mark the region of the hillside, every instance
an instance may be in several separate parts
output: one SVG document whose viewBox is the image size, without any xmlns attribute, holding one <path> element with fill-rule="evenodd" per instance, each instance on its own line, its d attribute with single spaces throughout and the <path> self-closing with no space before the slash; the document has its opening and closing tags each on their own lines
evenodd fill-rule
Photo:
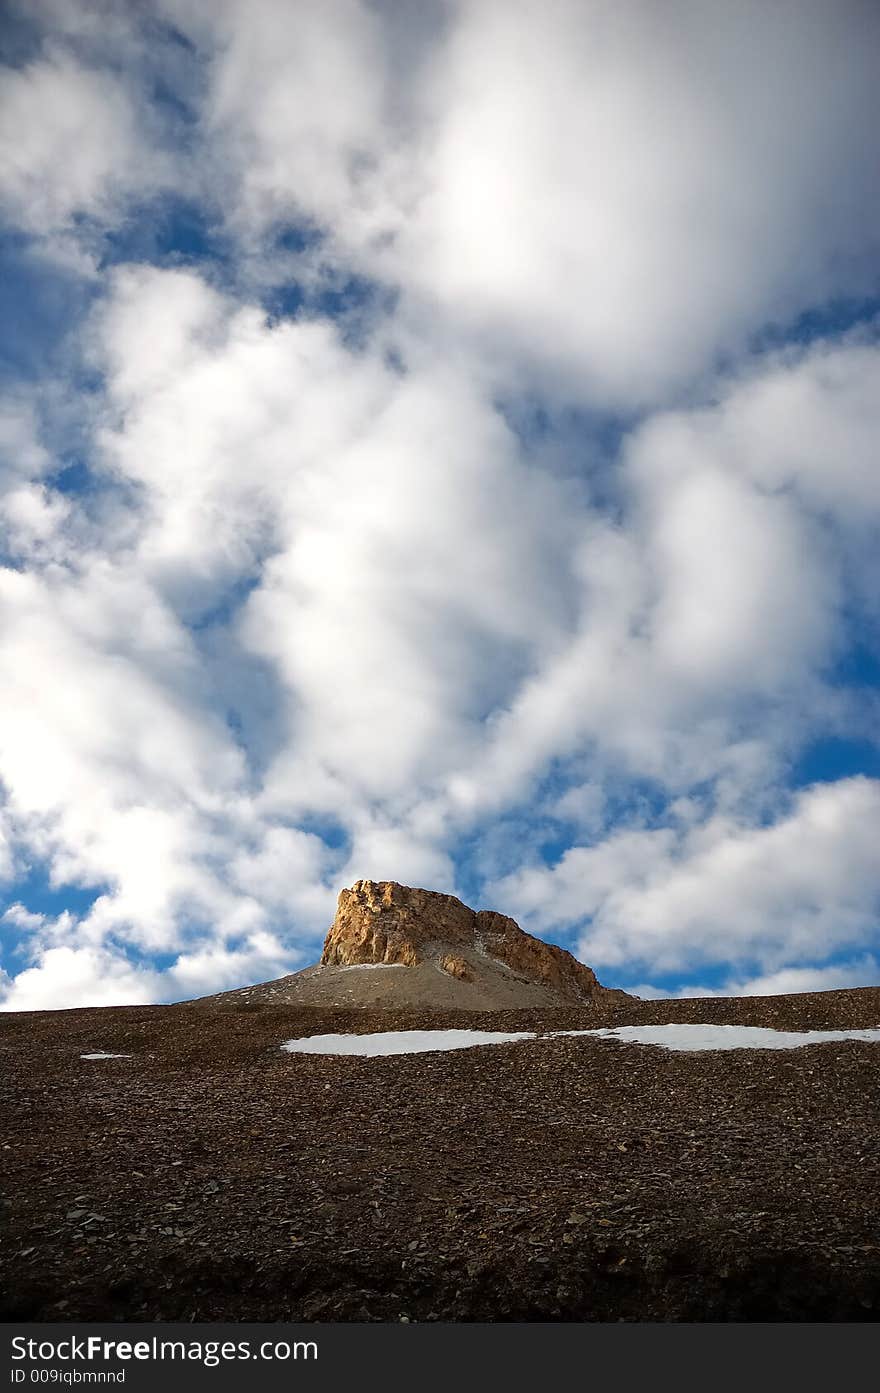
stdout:
<svg viewBox="0 0 880 1393">
<path fill-rule="evenodd" d="M 1 1015 L 3 1244 L 0 1250 L 0 1318 L 7 1320 L 109 1319 L 390 1320 L 875 1320 L 880 1306 L 876 1197 L 880 1187 L 880 1046 L 856 1040 L 777 1052 L 750 1049 L 689 1054 L 592 1038 L 557 1038 L 393 1058 L 339 1058 L 283 1053 L 286 1038 L 321 1033 L 461 1026 L 533 1031 L 669 1021 L 751 1024 L 790 1029 L 876 1026 L 880 1020 L 880 988 L 783 997 L 646 1002 L 617 999 L 543 1010 L 489 1012 L 335 1009 L 241 1001 Z M 84 1060 L 99 1050 L 124 1057 Z"/>
</svg>

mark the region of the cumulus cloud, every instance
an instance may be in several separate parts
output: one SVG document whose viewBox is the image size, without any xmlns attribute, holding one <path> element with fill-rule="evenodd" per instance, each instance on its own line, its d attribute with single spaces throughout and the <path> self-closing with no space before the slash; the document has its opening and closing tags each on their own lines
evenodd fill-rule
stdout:
<svg viewBox="0 0 880 1393">
<path fill-rule="evenodd" d="M 166 11 L 211 52 L 205 130 L 217 164 L 237 186 L 234 217 L 255 235 L 291 218 L 305 219 L 364 268 L 406 288 L 414 317 L 441 316 L 455 335 L 472 334 L 488 356 L 527 360 L 532 371 L 579 395 L 636 404 L 681 388 L 767 323 L 786 322 L 815 301 L 870 286 L 877 220 L 876 191 L 865 134 L 875 118 L 877 16 L 861 3 L 742 4 L 720 13 L 686 0 L 663 12 L 644 0 L 555 0 L 540 7 L 526 0 L 421 7 L 398 44 L 402 8 L 337 0 L 305 16 L 272 3 L 226 3 L 211 10 L 169 0 Z"/>
<path fill-rule="evenodd" d="M 769 969 L 772 980 L 783 980 L 789 964 L 823 959 L 870 944 L 880 909 L 880 893 L 871 838 L 880 806 L 880 783 L 857 778 L 813 787 L 797 795 L 788 813 L 766 826 L 745 825 L 719 815 L 678 831 L 671 827 L 617 831 L 597 845 L 569 848 L 555 867 L 533 867 L 519 871 L 494 888 L 505 904 L 517 903 L 535 925 L 544 930 L 581 921 L 579 953 L 586 961 L 614 965 L 642 963 L 655 973 L 681 972 L 706 964 L 734 964 Z"/>
<path fill-rule="evenodd" d="M 847 777 L 798 789 L 797 758 L 828 733 L 871 737 L 871 677 L 846 676 L 845 661 L 877 644 L 879 355 L 876 322 L 835 331 L 833 313 L 867 291 L 877 209 L 865 140 L 876 87 L 875 17 L 859 4 L 740 5 L 721 16 L 693 3 L 421 5 L 334 0 L 319 7 L 164 0 L 134 12 L 44 0 L 27 57 L 0 77 L 8 138 L 0 153 L 4 215 L 32 245 L 85 249 L 93 299 L 52 379 L 14 382 L 0 416 L 2 869 L 23 944 L 5 1006 L 186 996 L 289 969 L 312 956 L 341 884 L 366 875 L 471 892 L 578 946 L 586 960 L 628 977 L 721 970 L 739 987 L 839 980 L 839 961 L 868 965 L 880 889 L 867 830 L 877 813 L 877 780 Z M 151 259 L 132 227 L 175 229 L 158 191 L 199 212 L 201 235 Z M 73 887 L 95 903 L 67 919 L 45 918 L 18 883 L 44 871 L 56 896 Z M 826 334 L 783 332 L 808 311 L 825 314 Z"/>
<path fill-rule="evenodd" d="M 16 832 L 38 856 L 51 858 L 56 879 L 73 884 L 117 886 L 112 917 L 105 902 L 97 912 L 133 926 L 145 942 L 164 947 L 174 932 L 173 903 L 189 902 L 222 917 L 224 904 L 211 891 L 211 876 L 197 863 L 218 853 L 221 845 L 210 824 L 232 803 L 241 762 L 220 721 L 198 698 L 199 681 L 187 656 L 188 643 L 151 595 L 105 563 L 83 578 L 63 572 L 43 578 L 9 569 L 0 573 L 4 683 L 0 755 L 9 810 Z"/>
<path fill-rule="evenodd" d="M 287 748 L 266 781 L 265 800 L 290 801 L 289 790 L 324 784 L 333 809 L 339 776 L 366 795 L 388 794 L 434 773 L 508 689 L 531 649 L 540 649 L 565 620 L 567 565 L 558 545 L 570 528 L 565 491 L 526 465 L 515 437 L 462 371 L 435 363 L 400 374 L 374 354 L 353 353 L 327 323 L 270 323 L 252 310 L 231 307 L 189 273 L 124 273 L 102 328 L 109 367 L 108 399 L 120 417 L 101 434 L 105 465 L 144 490 L 137 562 L 186 620 L 216 605 L 218 589 L 242 580 L 254 582 L 229 639 L 268 663 L 282 683 L 296 742 L 296 768 L 291 768 Z M 154 318 L 161 318 L 159 363 L 148 350 Z"/>
<path fill-rule="evenodd" d="M 189 272 L 123 269 L 94 322 L 89 351 L 105 375 L 105 410 L 96 422 L 94 468 L 121 497 L 65 564 L 4 573 L 5 655 L 15 679 L 4 693 L 3 777 L 20 837 L 51 861 L 56 880 L 107 886 L 79 933 L 121 933 L 142 946 L 168 951 L 187 917 L 228 936 L 282 915 L 306 935 L 327 926 L 335 896 L 327 882 L 370 871 L 453 885 L 450 857 L 423 832 L 402 829 L 399 815 L 444 768 L 453 744 L 463 752 L 478 738 L 482 716 L 516 676 L 542 613 L 563 607 L 564 573 L 555 549 L 566 524 L 563 496 L 524 464 L 515 439 L 462 373 L 436 367 L 402 375 L 376 355 L 354 355 L 326 323 L 273 323 L 255 309 L 234 305 Z M 335 815 L 346 828 L 347 846 L 338 852 L 285 820 Z M 256 788 L 253 763 L 261 738 L 257 681 L 269 688 L 276 710 Z M 242 689 L 229 691 L 228 667 L 238 662 Z M 535 520 L 519 512 L 531 495 Z M 228 695 L 237 709 L 217 709 Z"/>
<path fill-rule="evenodd" d="M 874 956 L 866 955 L 859 958 L 823 967 L 790 968 L 739 983 L 728 983 L 725 995 L 759 996 L 797 993 L 862 987 L 877 984 L 880 979 L 880 964 Z"/>
<path fill-rule="evenodd" d="M 11 210 L 30 227 L 40 231 L 52 231 L 68 223 L 75 214 L 100 215 L 110 193 L 113 180 L 123 177 L 134 142 L 133 116 L 118 85 L 104 72 L 89 72 L 61 55 L 52 56 L 19 70 L 6 71 L 0 86 L 0 127 L 5 133 L 0 150 L 0 187 Z"/>
<path fill-rule="evenodd" d="M 713 779 L 728 798 L 763 785 L 762 769 L 773 778 L 777 758 L 833 718 L 834 699 L 818 678 L 853 636 L 847 620 L 873 625 L 870 546 L 880 521 L 875 495 L 878 347 L 824 342 L 779 361 L 771 355 L 742 380 L 718 383 L 713 404 L 651 415 L 621 446 L 618 475 L 622 514 L 612 521 L 588 511 L 572 560 L 577 579 L 577 617 L 563 643 L 531 671 L 509 704 L 497 712 L 479 761 L 455 783 L 455 794 L 479 807 L 520 792 L 550 758 L 589 745 L 597 773 L 610 763 L 636 777 L 656 778 L 677 794 Z M 781 416 L 779 396 L 797 399 L 801 410 Z"/>
<path fill-rule="evenodd" d="M 30 250 L 70 274 L 91 281 L 98 273 L 105 235 L 123 226 L 130 214 L 133 199 L 156 197 L 172 188 L 172 160 L 163 146 L 161 124 L 153 119 L 149 105 L 117 76 L 119 62 L 98 66 L 83 60 L 62 40 L 48 42 L 35 60 L 20 68 L 0 67 L 0 214 L 6 224 L 31 237 Z"/>
<path fill-rule="evenodd" d="M 874 955 L 867 954 L 856 958 L 821 966 L 791 967 L 750 979 L 728 978 L 721 987 L 689 983 L 670 992 L 651 983 L 641 983 L 628 989 L 643 999 L 663 999 L 671 997 L 682 999 L 722 997 L 767 996 L 837 990 L 877 985 L 880 978 L 880 963 Z"/>
<path fill-rule="evenodd" d="M 39 964 L 20 971 L 9 985 L 3 998 L 3 1009 L 20 1011 L 70 1008 L 74 1006 L 98 1006 L 139 1004 L 155 1000 L 156 982 L 155 974 L 132 967 L 105 951 L 94 948 L 54 947 L 41 954 Z"/>
</svg>

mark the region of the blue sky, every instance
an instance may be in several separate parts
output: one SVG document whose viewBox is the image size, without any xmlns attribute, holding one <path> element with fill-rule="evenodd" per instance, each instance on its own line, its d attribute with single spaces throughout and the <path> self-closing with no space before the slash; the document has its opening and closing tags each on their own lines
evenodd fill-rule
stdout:
<svg viewBox="0 0 880 1393">
<path fill-rule="evenodd" d="M 859 0 L 657 6 L 645 0 L 401 4 L 347 0 L 300 8 L 272 0 L 37 1 L 3 8 L 0 67 L 0 1006 L 15 1009 L 180 999 L 277 975 L 314 961 L 341 887 L 368 876 L 453 892 L 572 949 L 608 983 L 647 994 L 789 991 L 880 982 L 880 546 L 880 208 L 867 131 L 876 127 L 880 14 Z"/>
</svg>

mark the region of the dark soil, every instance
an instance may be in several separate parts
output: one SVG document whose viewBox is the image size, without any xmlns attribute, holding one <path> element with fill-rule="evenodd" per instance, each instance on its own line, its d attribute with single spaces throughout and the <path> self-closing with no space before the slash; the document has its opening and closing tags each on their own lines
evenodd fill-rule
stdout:
<svg viewBox="0 0 880 1393">
<path fill-rule="evenodd" d="M 832 1043 L 783 1052 L 742 1051 L 676 1054 L 652 1047 L 568 1038 L 382 1060 L 286 1055 L 278 1045 L 291 1036 L 331 1031 L 474 1026 L 495 1029 L 542 1029 L 675 1020 L 822 1028 L 880 1024 L 880 988 L 792 997 L 624 1004 L 614 1008 L 469 1015 L 190 1005 L 0 1015 L 2 1068 L 0 1320 L 87 1320 L 874 1321 L 880 1311 L 880 1044 Z M 92 1050 L 126 1051 L 133 1058 L 86 1062 L 78 1056 Z"/>
</svg>

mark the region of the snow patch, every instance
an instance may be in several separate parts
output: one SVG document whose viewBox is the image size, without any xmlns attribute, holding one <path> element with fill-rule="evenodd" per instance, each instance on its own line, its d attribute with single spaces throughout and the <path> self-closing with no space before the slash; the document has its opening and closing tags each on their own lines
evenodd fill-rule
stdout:
<svg viewBox="0 0 880 1393">
<path fill-rule="evenodd" d="M 747 1026 L 692 1024 L 669 1024 L 653 1026 L 630 1026 L 558 1033 L 569 1036 L 590 1036 L 640 1044 L 652 1045 L 675 1051 L 697 1051 L 743 1049 L 792 1049 L 814 1044 L 855 1040 L 880 1041 L 880 1028 L 796 1032 Z"/>
<path fill-rule="evenodd" d="M 867 1029 L 791 1032 L 759 1027 L 720 1025 L 669 1024 L 650 1026 L 631 1026 L 550 1032 L 541 1036 L 533 1032 L 495 1032 L 460 1029 L 318 1035 L 285 1041 L 280 1048 L 291 1053 L 372 1057 L 456 1050 L 488 1045 L 569 1037 L 591 1037 L 659 1047 L 678 1052 L 742 1049 L 792 1049 L 814 1044 L 856 1040 L 880 1042 L 880 1026 Z"/>
<path fill-rule="evenodd" d="M 280 1047 L 287 1052 L 328 1055 L 354 1055 L 370 1057 L 456 1050 L 472 1047 L 515 1042 L 536 1037 L 530 1032 L 507 1033 L 460 1029 L 399 1031 L 364 1034 L 328 1034 L 288 1040 Z"/>
<path fill-rule="evenodd" d="M 119 1058 L 130 1058 L 134 1056 L 128 1054 L 124 1054 L 104 1052 L 94 1052 L 90 1053 L 81 1054 L 80 1058 L 84 1060 L 99 1060 Z"/>
</svg>

